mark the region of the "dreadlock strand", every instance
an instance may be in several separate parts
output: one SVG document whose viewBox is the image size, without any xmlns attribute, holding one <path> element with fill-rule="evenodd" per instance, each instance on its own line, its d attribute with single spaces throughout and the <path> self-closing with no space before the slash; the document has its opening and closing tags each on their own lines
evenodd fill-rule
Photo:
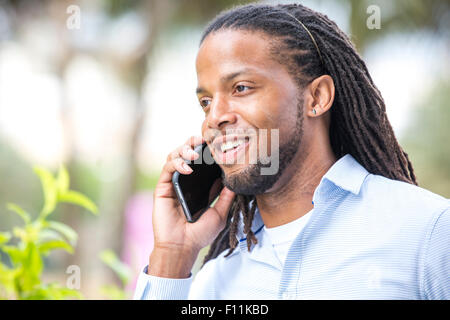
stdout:
<svg viewBox="0 0 450 320">
<path fill-rule="evenodd" d="M 247 240 L 247 247 L 249 251 L 253 242 L 254 245 L 258 242 L 254 233 L 251 229 L 252 224 L 254 215 L 256 210 L 256 201 L 257 200 L 253 201 L 252 205 L 247 215 L 247 216 L 244 227 L 244 233 L 245 233 L 247 237 L 246 242 Z"/>
<path fill-rule="evenodd" d="M 381 166 L 375 159 L 382 155 L 382 147 L 375 140 L 374 133 L 376 132 L 369 133 L 369 128 L 366 123 L 362 120 L 360 113 L 356 112 L 358 108 L 362 109 L 366 109 L 365 99 L 359 89 L 358 85 L 351 86 L 349 82 L 344 80 L 344 91 L 346 92 L 347 98 L 352 101 L 352 111 L 347 108 L 344 109 L 346 114 L 345 118 L 351 119 L 351 126 L 356 135 L 358 142 L 363 148 L 370 160 L 370 162 L 377 165 L 377 172 L 383 172 L 384 170 L 388 170 L 388 167 L 381 168 Z M 346 64 L 339 60 L 339 55 L 337 55 L 338 59 L 336 65 L 338 69 L 345 68 Z M 341 70 L 341 74 L 343 73 L 347 74 L 350 79 L 356 82 L 352 73 L 346 70 Z M 367 140 L 370 144 L 366 144 L 364 140 Z M 371 154 L 372 149 L 375 156 Z M 360 134 L 364 132 L 364 137 Z"/>
<path fill-rule="evenodd" d="M 347 108 L 343 108 L 342 113 L 342 117 L 346 124 L 349 129 L 349 133 L 354 133 L 347 136 L 354 142 L 349 145 L 357 146 L 358 145 L 362 145 L 363 150 L 356 148 L 352 148 L 352 153 L 356 155 L 357 159 L 364 159 L 366 154 L 371 158 L 371 152 L 365 144 L 361 144 L 361 139 L 358 139 L 360 135 L 358 128 L 355 128 L 352 120 L 354 116 L 352 112 L 348 113 L 348 105 Z M 337 96 L 337 100 L 340 102 L 339 105 L 343 106 L 343 102 L 340 100 L 347 100 L 349 105 L 354 106 L 358 104 L 355 96 L 351 94 L 345 79 L 341 79 L 341 74 L 345 74 L 345 71 L 341 67 L 339 63 L 335 57 L 330 57 L 331 64 L 326 66 L 329 67 L 332 65 L 334 67 L 329 69 L 336 69 L 336 75 L 332 78 L 336 78 L 336 83 L 337 91 L 341 92 L 343 96 Z M 334 113 L 338 113 L 337 109 Z"/>
</svg>

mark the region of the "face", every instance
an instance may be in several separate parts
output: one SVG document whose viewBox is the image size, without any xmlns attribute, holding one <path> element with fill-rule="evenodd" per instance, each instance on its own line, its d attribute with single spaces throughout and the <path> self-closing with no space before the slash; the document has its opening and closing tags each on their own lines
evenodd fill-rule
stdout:
<svg viewBox="0 0 450 320">
<path fill-rule="evenodd" d="M 198 52 L 196 63 L 198 81 L 197 96 L 205 115 L 202 127 L 202 133 L 216 161 L 223 170 L 224 185 L 238 194 L 256 195 L 268 191 L 280 179 L 299 149 L 302 135 L 303 105 L 298 87 L 284 67 L 270 55 L 270 37 L 260 32 L 229 30 L 222 30 L 207 35 Z M 261 174 L 262 167 L 270 167 L 275 158 L 278 163 L 277 171 L 268 174 Z M 278 140 L 274 134 L 278 133 Z"/>
</svg>

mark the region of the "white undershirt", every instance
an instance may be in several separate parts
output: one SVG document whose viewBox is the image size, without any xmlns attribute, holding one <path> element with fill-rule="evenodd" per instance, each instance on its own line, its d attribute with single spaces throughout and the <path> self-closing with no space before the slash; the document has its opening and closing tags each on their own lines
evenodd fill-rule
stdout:
<svg viewBox="0 0 450 320">
<path fill-rule="evenodd" d="M 295 238 L 301 231 L 307 223 L 311 215 L 311 211 L 307 213 L 301 217 L 293 221 L 283 225 L 271 228 L 264 227 L 264 232 L 268 237 L 276 254 L 282 265 L 284 265 L 288 251 L 292 243 Z"/>
</svg>

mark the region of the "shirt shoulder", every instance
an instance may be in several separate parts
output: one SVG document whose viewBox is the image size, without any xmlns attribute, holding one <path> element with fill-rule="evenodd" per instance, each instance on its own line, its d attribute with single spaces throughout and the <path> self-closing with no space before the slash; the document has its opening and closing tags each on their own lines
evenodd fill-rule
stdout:
<svg viewBox="0 0 450 320">
<path fill-rule="evenodd" d="M 427 299 L 443 299 L 448 300 L 450 297 L 450 252 L 448 249 L 450 246 L 450 208 L 441 213 L 431 226 L 430 231 L 427 236 L 422 262 L 420 266 L 421 276 L 421 280 L 422 298 Z"/>
<path fill-rule="evenodd" d="M 387 208 L 384 212 L 394 212 L 401 217 L 404 214 L 411 218 L 415 217 L 430 218 L 442 212 L 450 207 L 450 200 L 440 195 L 418 186 L 398 180 L 389 179 L 379 175 L 369 174 L 366 178 L 361 189 L 361 195 L 367 202 L 376 207 Z"/>
</svg>

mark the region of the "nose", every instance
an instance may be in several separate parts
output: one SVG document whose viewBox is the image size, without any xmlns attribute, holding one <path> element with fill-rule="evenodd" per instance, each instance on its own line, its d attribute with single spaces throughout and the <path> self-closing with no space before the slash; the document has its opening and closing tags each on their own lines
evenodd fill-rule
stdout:
<svg viewBox="0 0 450 320">
<path fill-rule="evenodd" d="M 236 113 L 230 107 L 228 102 L 225 97 L 218 95 L 211 102 L 210 111 L 207 117 L 207 127 L 211 129 L 215 129 L 219 130 L 227 124 L 232 124 L 236 122 L 237 118 Z"/>
</svg>

